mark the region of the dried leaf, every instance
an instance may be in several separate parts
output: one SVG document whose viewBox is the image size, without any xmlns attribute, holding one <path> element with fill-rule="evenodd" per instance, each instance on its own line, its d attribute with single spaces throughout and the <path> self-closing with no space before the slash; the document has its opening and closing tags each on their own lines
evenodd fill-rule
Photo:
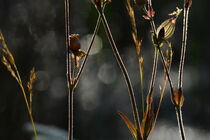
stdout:
<svg viewBox="0 0 210 140">
<path fill-rule="evenodd" d="M 122 118 L 129 129 L 135 140 L 137 137 L 137 132 L 135 127 L 132 122 L 128 119 L 126 115 L 125 116 L 122 112 L 118 112 L 118 113 L 120 116 Z"/>
<path fill-rule="evenodd" d="M 147 139 L 152 129 L 153 125 L 153 120 L 154 116 L 152 106 L 150 105 L 146 107 L 148 108 L 147 109 L 145 113 L 144 112 L 144 117 L 142 121 L 141 128 L 141 133 L 142 139 Z"/>
</svg>

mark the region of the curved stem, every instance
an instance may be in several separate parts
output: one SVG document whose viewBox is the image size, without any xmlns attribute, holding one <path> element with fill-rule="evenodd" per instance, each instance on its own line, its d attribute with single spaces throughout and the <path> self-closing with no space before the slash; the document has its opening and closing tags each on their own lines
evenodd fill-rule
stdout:
<svg viewBox="0 0 210 140">
<path fill-rule="evenodd" d="M 137 129 L 137 133 L 139 133 L 137 137 L 139 136 L 140 138 L 140 133 L 139 128 L 140 130 L 140 124 L 138 110 L 136 103 L 135 97 L 132 85 L 126 68 L 122 60 L 118 50 L 117 48 L 111 32 L 105 16 L 104 13 L 99 11 L 100 14 L 102 18 L 103 24 L 105 29 L 110 43 L 115 56 L 117 61 L 124 76 L 129 92 L 129 94 L 131 102 L 133 113 L 133 115 L 135 123 Z"/>
</svg>

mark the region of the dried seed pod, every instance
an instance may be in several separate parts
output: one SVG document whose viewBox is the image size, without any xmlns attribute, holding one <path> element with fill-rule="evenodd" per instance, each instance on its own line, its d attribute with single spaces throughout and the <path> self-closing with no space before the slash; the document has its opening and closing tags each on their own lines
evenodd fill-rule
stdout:
<svg viewBox="0 0 210 140">
<path fill-rule="evenodd" d="M 181 108 L 183 106 L 184 102 L 184 97 L 183 93 L 181 89 L 177 89 L 179 90 L 175 90 L 174 93 L 173 98 L 172 96 L 172 101 L 176 107 Z"/>
<path fill-rule="evenodd" d="M 70 37 L 70 44 L 69 49 L 72 51 L 78 51 L 81 47 L 81 46 L 78 36 L 79 38 L 79 34 L 72 34 L 68 37 Z"/>
<path fill-rule="evenodd" d="M 177 17 L 172 17 L 172 18 L 165 20 L 157 29 L 157 33 L 159 36 L 161 29 L 163 31 L 164 28 L 164 37 L 162 38 L 166 39 L 170 38 L 174 33 L 175 29 L 175 25 Z"/>
</svg>

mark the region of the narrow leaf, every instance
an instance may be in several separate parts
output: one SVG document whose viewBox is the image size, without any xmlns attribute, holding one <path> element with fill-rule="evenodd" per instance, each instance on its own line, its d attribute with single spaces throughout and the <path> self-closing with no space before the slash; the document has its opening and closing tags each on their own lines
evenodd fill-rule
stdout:
<svg viewBox="0 0 210 140">
<path fill-rule="evenodd" d="M 132 134 L 135 139 L 137 138 L 137 132 L 135 127 L 132 122 L 128 119 L 128 117 L 121 112 L 118 112 L 118 113 L 120 116 L 124 121 Z"/>
</svg>

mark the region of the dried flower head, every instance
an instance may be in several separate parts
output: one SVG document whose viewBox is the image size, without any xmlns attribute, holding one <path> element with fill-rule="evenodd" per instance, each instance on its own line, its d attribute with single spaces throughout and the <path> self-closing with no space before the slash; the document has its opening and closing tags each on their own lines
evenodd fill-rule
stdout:
<svg viewBox="0 0 210 140">
<path fill-rule="evenodd" d="M 177 89 L 179 90 L 175 90 L 174 93 L 173 98 L 172 96 L 172 101 L 175 106 L 179 108 L 181 108 L 183 106 L 184 102 L 184 97 L 183 93 L 181 89 Z"/>
<path fill-rule="evenodd" d="M 81 48 L 81 45 L 79 39 L 79 34 L 72 34 L 68 37 L 70 37 L 70 43 L 69 48 L 72 52 L 71 58 L 72 57 L 74 61 L 74 65 L 77 69 L 79 66 L 79 61 L 87 54 L 79 48 Z"/>
<path fill-rule="evenodd" d="M 72 34 L 68 37 L 70 38 L 70 42 L 69 49 L 72 51 L 76 51 L 80 49 L 81 47 L 81 46 L 78 36 L 79 38 L 79 34 Z"/>
</svg>

